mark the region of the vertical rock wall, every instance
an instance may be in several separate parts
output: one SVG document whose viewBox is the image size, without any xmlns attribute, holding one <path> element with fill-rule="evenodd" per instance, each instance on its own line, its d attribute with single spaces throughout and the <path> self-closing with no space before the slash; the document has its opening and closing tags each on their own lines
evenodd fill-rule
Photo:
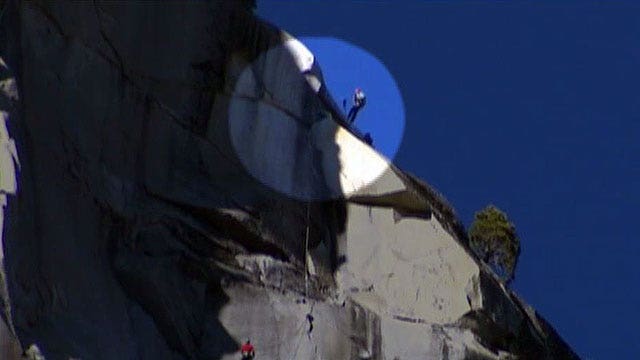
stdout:
<svg viewBox="0 0 640 360">
<path fill-rule="evenodd" d="M 0 56 L 0 304 L 2 309 L 0 323 L 0 358 L 10 359 L 20 355 L 20 348 L 13 326 L 8 288 L 5 269 L 4 242 L 4 226 L 5 208 L 17 193 L 18 170 L 20 164 L 15 143 L 9 132 L 11 122 L 16 122 L 18 118 L 16 103 L 18 99 L 16 80 L 4 61 Z"/>
<path fill-rule="evenodd" d="M 9 203 L 4 214 L 3 321 L 0 332 L 5 358 L 15 357 L 20 348 L 36 343 L 48 359 L 234 359 L 240 343 L 250 337 L 261 359 L 302 359 L 529 358 L 571 358 L 576 356 L 534 312 L 507 290 L 469 253 L 456 219 L 430 189 L 396 168 L 342 126 L 342 117 L 324 89 L 321 71 L 307 50 L 285 33 L 254 18 L 250 2 L 234 1 L 148 3 L 9 1 L 4 14 L 2 55 L 15 73 L 15 84 L 2 82 L 2 119 L 9 129 L 0 128 L 0 201 Z M 7 111 L 7 98 L 16 103 Z"/>
</svg>

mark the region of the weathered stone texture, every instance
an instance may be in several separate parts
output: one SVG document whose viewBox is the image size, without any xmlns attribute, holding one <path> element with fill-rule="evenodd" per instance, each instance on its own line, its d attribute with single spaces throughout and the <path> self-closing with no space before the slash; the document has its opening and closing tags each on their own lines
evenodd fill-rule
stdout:
<svg viewBox="0 0 640 360">
<path fill-rule="evenodd" d="M 250 337 L 261 359 L 441 359 L 576 358 L 575 354 L 535 312 L 505 288 L 469 252 L 463 230 L 448 204 L 429 186 L 400 171 L 343 127 L 344 119 L 323 86 L 322 72 L 304 48 L 287 34 L 253 17 L 252 2 L 232 1 L 192 2 L 86 2 L 8 1 L 1 30 L 3 67 L 0 87 L 0 226 L 3 230 L 2 317 L 0 324 L 0 358 L 13 359 L 29 348 L 31 358 L 64 359 L 236 359 L 239 343 Z"/>
</svg>

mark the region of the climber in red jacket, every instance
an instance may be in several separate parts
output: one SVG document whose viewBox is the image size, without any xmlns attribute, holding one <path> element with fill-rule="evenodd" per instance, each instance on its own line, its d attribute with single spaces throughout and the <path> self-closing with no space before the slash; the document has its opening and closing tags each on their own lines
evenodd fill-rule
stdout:
<svg viewBox="0 0 640 360">
<path fill-rule="evenodd" d="M 255 355 L 255 351 L 253 346 L 250 342 L 250 340 L 247 340 L 245 344 L 242 345 L 241 350 L 242 360 L 250 360 L 254 359 Z"/>
</svg>

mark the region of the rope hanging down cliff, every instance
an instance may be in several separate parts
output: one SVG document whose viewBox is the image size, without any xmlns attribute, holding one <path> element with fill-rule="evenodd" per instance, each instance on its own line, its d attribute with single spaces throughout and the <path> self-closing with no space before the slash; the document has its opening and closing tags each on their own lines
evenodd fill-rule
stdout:
<svg viewBox="0 0 640 360">
<path fill-rule="evenodd" d="M 293 349 L 290 355 L 290 360 L 297 359 L 299 356 L 300 347 L 302 342 L 305 337 L 304 335 L 306 332 L 306 336 L 310 342 L 311 340 L 311 333 L 313 329 L 313 305 L 308 302 L 309 284 L 308 258 L 309 250 L 310 218 L 310 203 L 307 203 L 306 210 L 306 226 L 304 248 L 305 246 L 304 257 L 305 286 L 304 291 L 303 306 L 309 306 L 310 308 L 305 317 L 295 332 L 297 340 Z M 305 324 L 309 324 L 309 328 L 305 330 Z M 314 351 L 317 352 L 317 346 Z"/>
</svg>

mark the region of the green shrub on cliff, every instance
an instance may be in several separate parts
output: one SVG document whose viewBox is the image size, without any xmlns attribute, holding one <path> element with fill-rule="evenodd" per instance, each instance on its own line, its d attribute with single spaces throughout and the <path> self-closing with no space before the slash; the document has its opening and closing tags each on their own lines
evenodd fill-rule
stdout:
<svg viewBox="0 0 640 360">
<path fill-rule="evenodd" d="M 474 221 L 469 230 L 470 245 L 474 252 L 487 264 L 492 267 L 497 274 L 507 283 L 514 279 L 515 269 L 520 252 L 520 244 L 515 227 L 509 220 L 506 214 L 493 205 L 489 205 L 475 214 Z"/>
</svg>

